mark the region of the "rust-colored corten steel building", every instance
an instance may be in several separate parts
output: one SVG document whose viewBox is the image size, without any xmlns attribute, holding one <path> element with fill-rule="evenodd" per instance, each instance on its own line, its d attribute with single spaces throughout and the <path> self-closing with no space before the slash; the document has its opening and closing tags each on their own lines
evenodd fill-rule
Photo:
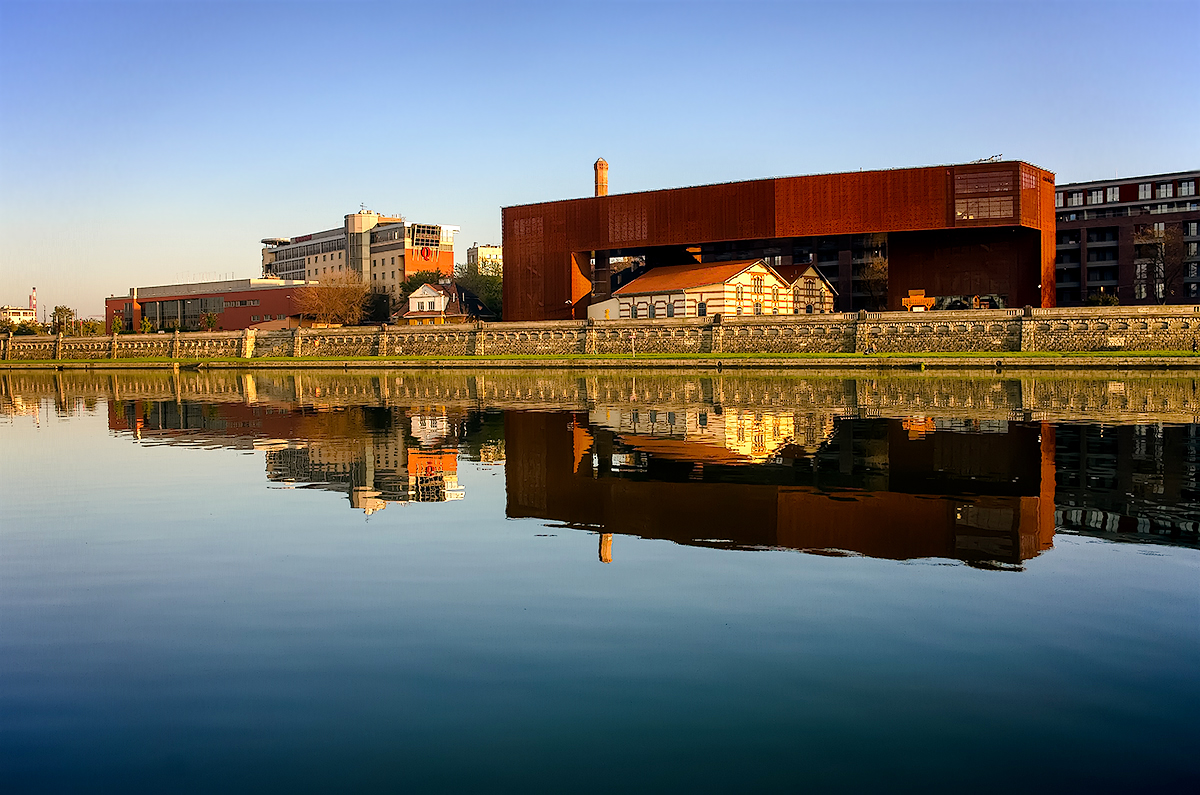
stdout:
<svg viewBox="0 0 1200 795">
<path fill-rule="evenodd" d="M 505 320 L 586 318 L 588 305 L 608 298 L 614 286 L 609 263 L 643 257 L 647 267 L 763 257 L 775 266 L 814 263 L 838 291 L 838 310 L 884 308 L 862 272 L 862 266 L 881 254 L 889 261 L 886 309 L 900 310 L 909 290 L 920 289 L 955 306 L 954 300 L 988 296 L 1006 306 L 1055 306 L 1055 222 L 1053 173 L 1023 162 L 1012 161 L 778 178 L 607 196 L 607 163 L 597 162 L 595 197 L 502 208 Z"/>
</svg>

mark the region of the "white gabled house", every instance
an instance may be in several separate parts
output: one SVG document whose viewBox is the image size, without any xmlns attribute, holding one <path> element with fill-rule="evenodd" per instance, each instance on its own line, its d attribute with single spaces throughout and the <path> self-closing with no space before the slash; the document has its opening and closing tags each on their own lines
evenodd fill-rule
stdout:
<svg viewBox="0 0 1200 795">
<path fill-rule="evenodd" d="M 810 314 L 832 312 L 835 292 L 829 282 L 811 265 L 803 269 L 795 268 L 795 281 L 790 281 L 761 259 L 656 267 L 616 290 L 614 296 L 619 319 L 653 319 L 675 317 L 701 317 L 717 314 L 729 316 L 749 315 Z"/>
</svg>

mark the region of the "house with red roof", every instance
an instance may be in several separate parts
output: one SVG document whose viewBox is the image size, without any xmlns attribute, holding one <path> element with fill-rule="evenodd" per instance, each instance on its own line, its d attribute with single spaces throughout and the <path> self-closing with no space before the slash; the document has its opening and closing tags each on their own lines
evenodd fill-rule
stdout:
<svg viewBox="0 0 1200 795">
<path fill-rule="evenodd" d="M 763 259 L 655 267 L 613 292 L 617 317 L 609 319 L 651 319 L 675 317 L 701 317 L 718 314 L 730 316 L 755 315 L 806 314 L 832 312 L 836 293 L 828 281 L 812 266 L 793 266 L 790 280 Z"/>
</svg>

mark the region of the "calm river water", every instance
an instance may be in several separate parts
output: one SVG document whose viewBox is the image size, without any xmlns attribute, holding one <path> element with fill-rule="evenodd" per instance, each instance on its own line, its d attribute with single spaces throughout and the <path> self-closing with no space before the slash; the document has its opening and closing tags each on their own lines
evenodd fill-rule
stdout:
<svg viewBox="0 0 1200 795">
<path fill-rule="evenodd" d="M 5 792 L 518 791 L 794 791 L 802 788 L 946 791 L 1200 790 L 1200 401 L 1194 376 L 824 375 L 511 372 L 182 372 L 0 374 L 0 789 Z"/>
</svg>

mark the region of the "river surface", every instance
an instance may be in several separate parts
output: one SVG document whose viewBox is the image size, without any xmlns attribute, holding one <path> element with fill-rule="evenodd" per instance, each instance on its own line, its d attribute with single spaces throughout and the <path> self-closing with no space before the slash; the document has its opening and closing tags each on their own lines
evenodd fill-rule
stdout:
<svg viewBox="0 0 1200 795">
<path fill-rule="evenodd" d="M 661 373 L 145 372 L 0 375 L 0 790 L 7 792 L 519 791 L 1200 791 L 1200 423 L 1194 376 L 700 375 Z"/>
</svg>

